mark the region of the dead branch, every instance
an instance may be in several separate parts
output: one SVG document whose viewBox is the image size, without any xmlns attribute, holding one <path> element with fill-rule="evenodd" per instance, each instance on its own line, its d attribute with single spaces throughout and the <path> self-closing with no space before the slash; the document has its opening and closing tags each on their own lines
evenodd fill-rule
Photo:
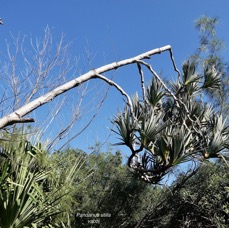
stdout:
<svg viewBox="0 0 229 228">
<path fill-rule="evenodd" d="M 8 115 L 7 115 L 0 119 L 0 129 L 1 129 L 9 125 L 11 125 L 15 123 L 21 123 L 21 120 L 22 122 L 24 116 L 30 113 L 41 106 L 51 101 L 56 97 L 70 90 L 91 79 L 96 78 L 99 74 L 113 70 L 114 70 L 120 67 L 135 63 L 140 60 L 148 58 L 153 55 L 162 53 L 163 52 L 167 51 L 171 51 L 171 47 L 172 46 L 169 45 L 149 51 L 132 58 L 126 59 L 118 62 L 114 62 L 110 64 L 106 65 L 90 71 L 64 84 L 41 96 L 25 105 L 13 112 Z M 31 122 L 33 121 L 31 118 Z"/>
<path fill-rule="evenodd" d="M 120 93 L 126 97 L 128 106 L 129 106 L 131 113 L 132 116 L 134 116 L 134 114 L 132 102 L 128 94 L 117 84 L 113 81 L 109 79 L 102 75 L 98 74 L 96 74 L 96 77 L 100 79 L 105 81 L 106 82 L 110 85 L 115 87 Z"/>
<path fill-rule="evenodd" d="M 180 76 L 181 74 L 177 67 L 175 63 L 174 56 L 172 50 L 172 49 L 169 50 L 170 54 L 170 57 L 173 64 L 174 69 L 178 74 L 178 80 L 180 83 Z"/>
<path fill-rule="evenodd" d="M 138 62 L 137 65 L 139 72 L 141 80 L 142 92 L 144 102 L 145 101 L 147 100 L 145 99 L 146 97 L 145 87 L 144 76 L 143 72 L 141 68 L 141 66 Z"/>
<path fill-rule="evenodd" d="M 143 61 L 139 60 L 136 62 L 139 64 L 145 65 L 150 71 L 157 79 L 162 85 L 166 91 L 171 95 L 169 96 L 172 96 L 176 103 L 177 103 L 177 104 L 179 108 L 178 100 L 177 98 L 173 93 L 166 85 L 159 76 L 153 69 L 151 65 Z"/>
</svg>

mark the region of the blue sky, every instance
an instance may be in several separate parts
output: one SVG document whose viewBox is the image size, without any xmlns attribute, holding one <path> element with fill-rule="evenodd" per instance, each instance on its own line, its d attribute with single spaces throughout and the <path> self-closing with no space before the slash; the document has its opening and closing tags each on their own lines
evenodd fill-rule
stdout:
<svg viewBox="0 0 229 228">
<path fill-rule="evenodd" d="M 2 47 L 6 39 L 10 39 L 10 35 L 25 34 L 35 37 L 42 36 L 47 25 L 51 28 L 54 39 L 58 39 L 63 32 L 66 35 L 65 40 L 72 43 L 70 51 L 72 55 L 77 56 L 82 60 L 87 47 L 93 55 L 94 59 L 90 67 L 85 68 L 83 61 L 79 63 L 79 68 L 82 67 L 82 71 L 86 71 L 103 65 L 107 63 L 120 60 L 131 57 L 152 49 L 163 46 L 168 44 L 172 46 L 176 62 L 179 68 L 184 60 L 193 53 L 198 44 L 198 35 L 194 28 L 194 21 L 202 15 L 206 15 L 212 17 L 218 16 L 220 19 L 218 34 L 228 45 L 229 41 L 228 33 L 229 21 L 229 13 L 228 15 L 229 3 L 227 0 L 194 0 L 190 1 L 178 0 L 169 1 L 163 0 L 158 1 L 154 0 L 118 0 L 114 1 L 104 0 L 81 0 L 83 1 L 71 0 L 62 1 L 47 0 L 33 1 L 29 0 L 17 1 L 8 0 L 10 1 L 1 1 L 0 16 L 4 20 L 4 25 L 0 29 L 0 47 Z M 71 145 L 87 150 L 87 147 L 93 145 L 96 140 L 103 142 L 105 138 L 109 135 L 110 120 L 122 106 L 122 97 L 112 88 L 103 107 L 99 115 L 85 134 L 75 140 Z M 133 74 L 133 69 L 127 69 L 114 76 L 116 81 L 131 94 L 135 92 L 139 86 L 139 78 Z M 161 56 L 155 57 L 155 68 L 168 78 L 175 75 L 169 75 L 172 69 L 164 59 L 169 57 L 165 53 L 165 57 Z M 113 143 L 116 136 L 113 136 L 107 141 Z M 79 75 L 68 75 L 69 79 Z"/>
</svg>

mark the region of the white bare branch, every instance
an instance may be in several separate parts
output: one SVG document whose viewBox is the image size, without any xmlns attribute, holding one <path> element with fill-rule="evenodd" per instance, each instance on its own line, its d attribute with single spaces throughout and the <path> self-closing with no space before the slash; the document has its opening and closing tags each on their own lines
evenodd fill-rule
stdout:
<svg viewBox="0 0 229 228">
<path fill-rule="evenodd" d="M 179 108 L 178 100 L 177 98 L 173 93 L 166 85 L 164 82 L 159 76 L 153 69 L 151 65 L 143 61 L 140 60 L 136 61 L 140 64 L 145 65 L 150 71 L 157 79 L 162 85 L 166 91 L 170 94 L 177 103 L 177 104 Z"/>
<path fill-rule="evenodd" d="M 41 106 L 51 101 L 56 97 L 68 91 L 73 88 L 74 88 L 87 81 L 94 78 L 97 78 L 99 74 L 109 71 L 114 70 L 120 67 L 135 63 L 140 60 L 148 58 L 153 55 L 162 53 L 163 52 L 167 51 L 171 51 L 171 47 L 172 46 L 168 45 L 163 47 L 155 49 L 152 50 L 139 55 L 132 58 L 126 59 L 118 62 L 114 62 L 110 64 L 106 65 L 90 71 L 64 84 L 41 96 L 25 105 L 13 112 L 8 115 L 7 115 L 0 119 L 0 129 L 1 129 L 9 125 L 11 125 L 15 123 L 28 122 L 28 118 L 26 119 L 22 118 Z M 35 121 L 32 118 L 31 121 Z"/>
<path fill-rule="evenodd" d="M 105 81 L 106 82 L 110 85 L 115 87 L 120 93 L 126 97 L 128 106 L 129 106 L 132 116 L 133 118 L 134 114 L 133 107 L 131 99 L 129 96 L 118 84 L 111 80 L 100 74 L 96 74 L 96 77 L 100 79 Z"/>
</svg>

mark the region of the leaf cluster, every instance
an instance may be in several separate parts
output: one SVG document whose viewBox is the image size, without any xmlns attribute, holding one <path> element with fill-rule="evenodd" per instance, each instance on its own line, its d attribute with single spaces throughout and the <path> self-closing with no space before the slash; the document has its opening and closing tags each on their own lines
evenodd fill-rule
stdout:
<svg viewBox="0 0 229 228">
<path fill-rule="evenodd" d="M 124 111 L 119 113 L 114 120 L 117 129 L 116 133 L 120 136 L 121 141 L 119 144 L 128 146 L 132 153 L 128 161 L 128 165 L 136 170 L 145 181 L 152 183 L 158 183 L 174 167 L 184 162 L 192 160 L 194 156 L 199 159 L 219 157 L 223 153 L 224 149 L 228 149 L 228 128 L 221 114 L 216 112 L 203 98 L 208 89 L 217 90 L 221 89 L 221 79 L 220 75 L 212 65 L 208 65 L 202 75 L 197 72 L 196 67 L 196 63 L 191 61 L 184 62 L 182 76 L 175 82 L 170 82 L 169 86 L 172 90 L 169 90 L 158 80 L 154 78 L 146 90 L 146 98 L 141 100 L 137 94 L 132 98 L 133 108 L 133 114 L 126 106 Z"/>
<path fill-rule="evenodd" d="M 80 182 L 75 182 L 77 175 L 78 181 L 82 179 L 79 175 L 79 171 L 83 161 L 83 156 L 74 157 L 74 161 L 70 161 L 68 156 L 63 156 L 55 154 L 49 155 L 42 144 L 38 143 L 34 145 L 27 140 L 24 134 L 16 134 L 4 135 L 1 142 L 0 161 L 0 227 L 59 227 L 62 222 L 65 222 L 71 209 L 72 196 L 71 194 L 73 183 L 76 187 Z"/>
</svg>

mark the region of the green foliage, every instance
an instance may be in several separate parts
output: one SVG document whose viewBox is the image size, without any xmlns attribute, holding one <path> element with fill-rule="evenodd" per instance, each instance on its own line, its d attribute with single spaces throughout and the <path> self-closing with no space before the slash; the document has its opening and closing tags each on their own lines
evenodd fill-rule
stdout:
<svg viewBox="0 0 229 228">
<path fill-rule="evenodd" d="M 223 42 L 217 37 L 216 30 L 217 26 L 219 22 L 219 19 L 215 17 L 213 18 L 205 16 L 202 16 L 195 21 L 195 26 L 200 35 L 200 44 L 199 49 L 198 47 L 199 52 L 198 54 L 206 53 L 207 55 L 210 54 L 210 56 L 214 57 L 221 51 L 222 51 L 223 46 Z M 209 62 L 210 59 L 206 58 L 205 57 L 205 61 Z M 213 57 L 212 60 L 214 59 Z"/>
<path fill-rule="evenodd" d="M 228 67 L 219 54 L 223 45 L 216 35 L 216 26 L 218 19 L 203 17 L 196 21 L 196 27 L 200 33 L 200 45 L 196 53 L 183 63 L 182 72 L 176 82 L 170 82 L 167 87 L 157 78 L 153 78 L 149 86 L 144 89 L 142 98 L 137 94 L 132 98 L 133 112 L 126 106 L 123 111 L 118 114 L 114 121 L 121 141 L 118 145 L 126 145 L 132 153 L 127 162 L 129 168 L 124 163 L 120 152 L 113 153 L 109 151 L 102 153 L 97 146 L 91 155 L 76 149 L 68 149 L 49 154 L 41 143 L 32 143 L 24 136 L 24 132 L 16 131 L 11 134 L 2 134 L 0 145 L 0 227 L 121 227 L 226 227 L 229 222 L 229 183 L 227 154 L 229 146 L 229 129 L 225 117 L 228 113 Z M 198 164 L 198 168 L 179 176 L 171 186 L 161 186 L 153 187 L 141 181 L 140 177 L 147 182 L 155 184 L 161 183 L 162 179 L 178 166 L 186 162 L 201 160 L 202 165 Z M 214 159 L 214 164 L 210 163 L 208 159 Z M 211 98 L 212 106 L 208 105 Z"/>
<path fill-rule="evenodd" d="M 222 52 L 224 49 L 224 44 L 222 40 L 217 36 L 217 26 L 219 23 L 219 18 L 214 18 L 203 16 L 196 20 L 195 24 L 196 28 L 199 33 L 200 37 L 199 46 L 194 54 L 190 58 L 194 60 L 199 68 L 199 70 L 204 72 L 205 80 L 204 87 L 210 85 L 215 85 L 207 89 L 207 94 L 210 99 L 212 104 L 222 113 L 226 116 L 229 114 L 229 80 L 228 76 L 229 70 L 228 72 L 229 67 L 228 62 L 226 62 L 222 56 Z"/>
<path fill-rule="evenodd" d="M 216 89 L 216 90 L 221 88 L 221 76 L 218 72 L 217 74 L 215 67 L 214 69 L 214 66 L 207 66 L 204 70 L 204 83 L 202 87 L 205 88 L 207 88 Z"/>
<path fill-rule="evenodd" d="M 119 144 L 121 145 L 123 144 L 125 145 L 129 145 L 127 146 L 132 147 L 132 145 L 134 141 L 133 129 L 132 128 L 133 124 L 131 119 L 129 118 L 130 114 L 129 110 L 127 109 L 125 109 L 125 111 L 123 115 L 119 115 L 116 119 L 115 122 L 118 123 L 118 131 L 121 137 L 120 140 L 124 142 Z"/>
<path fill-rule="evenodd" d="M 154 79 L 153 78 L 150 86 L 148 86 L 147 91 L 147 99 L 152 106 L 155 107 L 159 104 L 160 104 L 161 100 L 165 94 L 165 93 L 162 86 L 157 80 Z"/>
<path fill-rule="evenodd" d="M 191 56 L 189 60 L 184 62 L 182 67 L 182 71 L 176 82 L 170 82 L 166 86 L 154 73 L 152 81 L 146 90 L 142 87 L 144 96 L 141 98 L 137 95 L 132 99 L 133 107 L 132 113 L 127 105 L 117 116 L 114 121 L 117 128 L 117 132 L 121 139 L 123 144 L 130 148 L 131 154 L 129 158 L 128 165 L 134 169 L 145 181 L 156 184 L 176 166 L 188 161 L 193 160 L 193 156 L 198 159 L 206 158 L 204 159 L 219 157 L 228 153 L 229 138 L 228 121 L 222 119 L 227 115 L 229 83 L 227 70 L 227 64 L 224 63 L 220 54 L 223 45 L 221 41 L 216 35 L 216 25 L 218 21 L 216 18 L 202 17 L 196 21 L 196 27 L 200 33 L 200 45 L 195 54 Z M 138 162 L 133 162 L 138 158 Z"/>
<path fill-rule="evenodd" d="M 213 164 L 208 162 L 208 163 L 202 165 L 201 169 L 194 175 L 193 175 L 184 182 L 186 174 L 181 175 L 176 182 L 165 191 L 161 191 L 160 196 L 155 201 L 154 207 L 152 209 L 139 224 L 141 223 L 140 227 L 152 227 L 159 228 L 168 227 L 168 228 L 177 227 L 228 227 L 229 219 L 229 195 L 227 190 L 229 183 L 228 168 L 225 163 L 221 163 Z"/>
<path fill-rule="evenodd" d="M 181 117 L 186 125 L 190 130 L 191 138 L 184 141 L 187 142 L 192 141 L 188 147 L 192 151 L 190 154 L 201 160 L 201 165 L 199 164 L 197 169 L 180 175 L 171 186 L 160 192 L 158 198 L 154 200 L 151 211 L 145 215 L 143 219 L 139 221 L 136 227 L 228 227 L 229 221 L 229 201 L 228 150 L 229 146 L 228 129 L 228 119 L 224 118 L 228 116 L 228 94 L 229 90 L 228 69 L 228 63 L 222 58 L 221 53 L 223 47 L 223 43 L 217 36 L 216 32 L 217 18 L 211 18 L 204 16 L 196 21 L 196 27 L 200 35 L 200 44 L 195 54 L 191 56 L 189 61 L 183 63 L 183 73 L 180 80 L 171 84 L 171 88 L 178 99 L 182 99 L 187 108 L 191 118 L 185 119 L 186 114 L 180 109 L 173 114 Z M 176 119 L 171 111 L 171 107 L 174 107 L 174 102 L 170 101 L 165 105 L 167 112 L 167 118 L 171 118 L 175 123 Z M 212 163 L 203 161 L 198 155 L 201 153 L 203 158 L 212 158 L 217 157 L 222 159 L 211 159 Z M 173 142 L 177 138 L 174 128 L 168 135 L 172 135 Z M 176 148 L 183 148 L 178 142 Z M 193 121 L 200 124 L 193 125 Z M 212 106 L 204 104 L 209 102 Z M 188 135 L 183 133 L 185 139 Z M 188 153 L 186 158 L 190 158 Z M 161 147 L 166 149 L 166 146 Z"/>
<path fill-rule="evenodd" d="M 82 178 L 79 175 L 79 171 L 84 161 L 82 156 L 74 157 L 74 161 L 68 161 L 69 157 L 65 155 L 65 158 L 55 154 L 49 155 L 41 144 L 33 145 L 26 139 L 24 135 L 16 133 L 17 134 L 4 135 L 1 142 L 0 161 L 0 227 L 60 227 L 63 222 L 67 223 L 70 212 L 72 199 L 71 193 L 73 186 L 73 180 L 75 181 L 77 176 L 78 180 L 82 182 Z M 75 187 L 79 182 L 74 182 Z"/>
<path fill-rule="evenodd" d="M 180 176 L 176 182 L 170 187 L 159 187 L 153 188 L 142 181 L 125 165 L 119 150 L 114 154 L 110 152 L 103 153 L 96 147 L 93 153 L 88 155 L 81 151 L 68 149 L 62 152 L 57 152 L 48 156 L 40 144 L 33 146 L 25 140 L 17 143 L 2 143 L 1 157 L 0 164 L 1 177 L 0 182 L 1 197 L 0 210 L 0 217 L 1 227 L 96 227 L 133 227 L 139 223 L 141 228 L 147 226 L 152 227 L 183 227 L 187 224 L 197 224 L 197 228 L 218 225 L 226 227 L 228 207 L 228 167 L 221 164 L 213 165 L 209 164 L 203 165 L 201 170 L 194 176 L 182 184 L 182 180 L 187 176 Z M 174 147 L 178 152 L 183 145 L 179 142 L 182 137 L 178 137 Z M 162 148 L 167 144 L 163 142 L 161 146 Z"/>
<path fill-rule="evenodd" d="M 1 175 L 0 186 L 0 227 L 18 227 L 31 226 L 37 224 L 53 224 L 50 219 L 53 216 L 61 212 L 58 203 L 59 202 L 58 197 L 53 196 L 54 191 L 51 194 L 43 189 L 48 176 L 48 171 L 40 169 L 36 161 L 37 153 L 43 153 L 40 148 L 30 145 L 27 141 L 23 140 L 13 144 L 13 146 L 9 145 L 4 145 L 1 149 L 1 158 L 0 171 Z"/>
<path fill-rule="evenodd" d="M 96 151 L 88 157 L 87 167 L 93 167 L 94 172 L 92 176 L 84 182 L 80 189 L 75 192 L 75 199 L 81 203 L 74 206 L 75 212 L 75 219 L 72 224 L 73 227 L 130 227 L 138 221 L 149 207 L 147 200 L 150 202 L 150 196 L 153 191 L 153 189 L 137 178 L 122 162 L 122 157 L 119 151 L 114 154 L 110 152 L 102 153 L 96 150 Z M 94 219 L 95 224 L 92 223 Z"/>
<path fill-rule="evenodd" d="M 164 176 L 174 167 L 188 161 L 193 160 L 193 155 L 200 159 L 201 157 L 208 158 L 220 157 L 224 151 L 228 146 L 229 137 L 227 123 L 223 119 L 222 115 L 213 110 L 202 98 L 209 89 L 219 90 L 221 81 L 219 75 L 212 66 L 208 68 L 201 76 L 196 70 L 196 63 L 192 61 L 188 61 L 183 64 L 183 72 L 180 79 L 175 82 L 171 83 L 171 92 L 157 80 L 155 78 L 146 91 L 146 98 L 142 100 L 137 95 L 133 99 L 133 112 L 132 114 L 126 106 L 124 111 L 118 114 L 114 121 L 123 144 L 129 147 L 132 154 L 129 159 L 128 165 L 136 170 L 136 171 L 145 181 L 156 184 L 161 181 Z M 138 163 L 134 163 L 134 159 L 138 156 L 143 157 Z"/>
</svg>

